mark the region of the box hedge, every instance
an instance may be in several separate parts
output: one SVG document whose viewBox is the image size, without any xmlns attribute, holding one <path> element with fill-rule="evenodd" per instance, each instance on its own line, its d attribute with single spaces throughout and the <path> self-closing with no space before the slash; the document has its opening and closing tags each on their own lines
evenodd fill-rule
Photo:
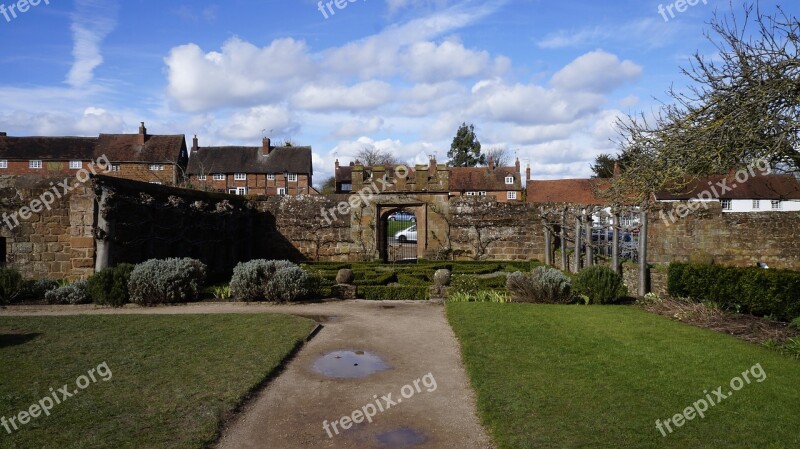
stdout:
<svg viewBox="0 0 800 449">
<path fill-rule="evenodd" d="M 368 300 L 425 300 L 429 299 L 429 287 L 398 286 L 358 286 L 358 296 Z"/>
<path fill-rule="evenodd" d="M 800 272 L 757 268 L 747 268 L 702 264 L 673 263 L 669 265 L 668 288 L 670 295 L 677 297 L 687 297 L 699 301 L 709 301 L 729 310 L 761 316 L 767 316 L 784 321 L 789 321 L 800 316 Z"/>
</svg>

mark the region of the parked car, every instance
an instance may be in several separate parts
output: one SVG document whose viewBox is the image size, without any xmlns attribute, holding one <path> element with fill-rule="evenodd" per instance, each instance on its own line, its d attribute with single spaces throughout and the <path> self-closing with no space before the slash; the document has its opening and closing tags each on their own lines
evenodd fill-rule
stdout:
<svg viewBox="0 0 800 449">
<path fill-rule="evenodd" d="M 388 221 L 408 221 L 415 222 L 416 220 L 415 216 L 409 212 L 405 211 L 400 211 L 394 213 L 388 217 Z"/>
<path fill-rule="evenodd" d="M 397 241 L 401 243 L 412 242 L 417 242 L 417 229 L 416 224 L 404 230 L 398 231 L 394 236 Z"/>
</svg>

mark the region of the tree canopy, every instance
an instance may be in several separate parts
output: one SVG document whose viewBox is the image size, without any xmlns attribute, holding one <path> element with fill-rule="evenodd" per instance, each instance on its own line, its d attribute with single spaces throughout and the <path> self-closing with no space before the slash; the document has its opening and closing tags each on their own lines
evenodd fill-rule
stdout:
<svg viewBox="0 0 800 449">
<path fill-rule="evenodd" d="M 470 124 L 462 123 L 457 132 L 452 142 L 450 150 L 448 152 L 448 165 L 455 167 L 473 167 L 486 164 L 486 157 L 481 152 L 481 145 L 474 131 L 474 125 Z"/>
</svg>

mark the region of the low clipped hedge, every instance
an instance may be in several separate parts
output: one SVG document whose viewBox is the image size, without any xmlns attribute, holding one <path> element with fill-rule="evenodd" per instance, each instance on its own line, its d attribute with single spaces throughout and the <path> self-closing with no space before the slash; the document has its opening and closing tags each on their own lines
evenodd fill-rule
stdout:
<svg viewBox="0 0 800 449">
<path fill-rule="evenodd" d="M 358 296 L 368 300 L 429 300 L 429 287 L 397 286 L 360 286 L 358 289 Z"/>
<path fill-rule="evenodd" d="M 130 297 L 128 287 L 128 283 L 135 265 L 122 263 L 114 267 L 106 268 L 96 273 L 89 278 L 87 284 L 87 293 L 92 302 L 99 305 L 108 305 L 116 307 L 121 307 L 130 301 Z"/>
<path fill-rule="evenodd" d="M 353 284 L 357 286 L 384 286 L 397 281 L 396 275 L 394 271 L 390 271 L 388 272 L 380 272 L 372 274 L 362 277 L 357 275 L 356 279 L 354 280 Z"/>
<path fill-rule="evenodd" d="M 735 267 L 705 264 L 671 263 L 668 272 L 668 290 L 670 295 L 677 297 L 687 297 L 699 301 L 709 301 L 729 310 L 761 316 L 767 316 L 784 321 L 789 321 L 800 316 L 800 272 L 785 270 Z"/>
</svg>

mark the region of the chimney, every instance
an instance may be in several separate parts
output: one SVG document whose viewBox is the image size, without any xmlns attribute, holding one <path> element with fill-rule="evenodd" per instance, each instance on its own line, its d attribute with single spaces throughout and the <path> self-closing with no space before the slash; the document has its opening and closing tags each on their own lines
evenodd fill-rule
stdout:
<svg viewBox="0 0 800 449">
<path fill-rule="evenodd" d="M 526 181 L 532 180 L 531 179 L 531 169 L 529 165 L 528 165 L 526 169 Z"/>
<path fill-rule="evenodd" d="M 142 121 L 141 124 L 139 128 L 138 140 L 138 144 L 140 145 L 144 145 L 146 141 L 147 132 L 144 121 L 143 123 Z"/>
<path fill-rule="evenodd" d="M 520 160 L 517 158 L 515 162 L 516 173 L 520 174 L 521 168 Z"/>
<path fill-rule="evenodd" d="M 199 143 L 197 135 L 194 135 L 193 140 L 192 149 L 192 153 L 194 153 L 198 151 L 199 149 Z"/>
<path fill-rule="evenodd" d="M 262 141 L 262 154 L 266 156 L 270 154 L 271 150 L 271 139 L 268 137 L 264 137 Z"/>
<path fill-rule="evenodd" d="M 338 172 L 338 170 L 340 166 L 340 164 L 338 158 L 335 161 L 335 168 Z"/>
<path fill-rule="evenodd" d="M 614 166 L 613 172 L 613 176 L 614 178 L 618 178 L 620 175 L 620 168 L 619 161 L 615 161 Z"/>
<path fill-rule="evenodd" d="M 7 133 L 5 132 L 0 132 L 0 137 L 7 137 Z"/>
</svg>

